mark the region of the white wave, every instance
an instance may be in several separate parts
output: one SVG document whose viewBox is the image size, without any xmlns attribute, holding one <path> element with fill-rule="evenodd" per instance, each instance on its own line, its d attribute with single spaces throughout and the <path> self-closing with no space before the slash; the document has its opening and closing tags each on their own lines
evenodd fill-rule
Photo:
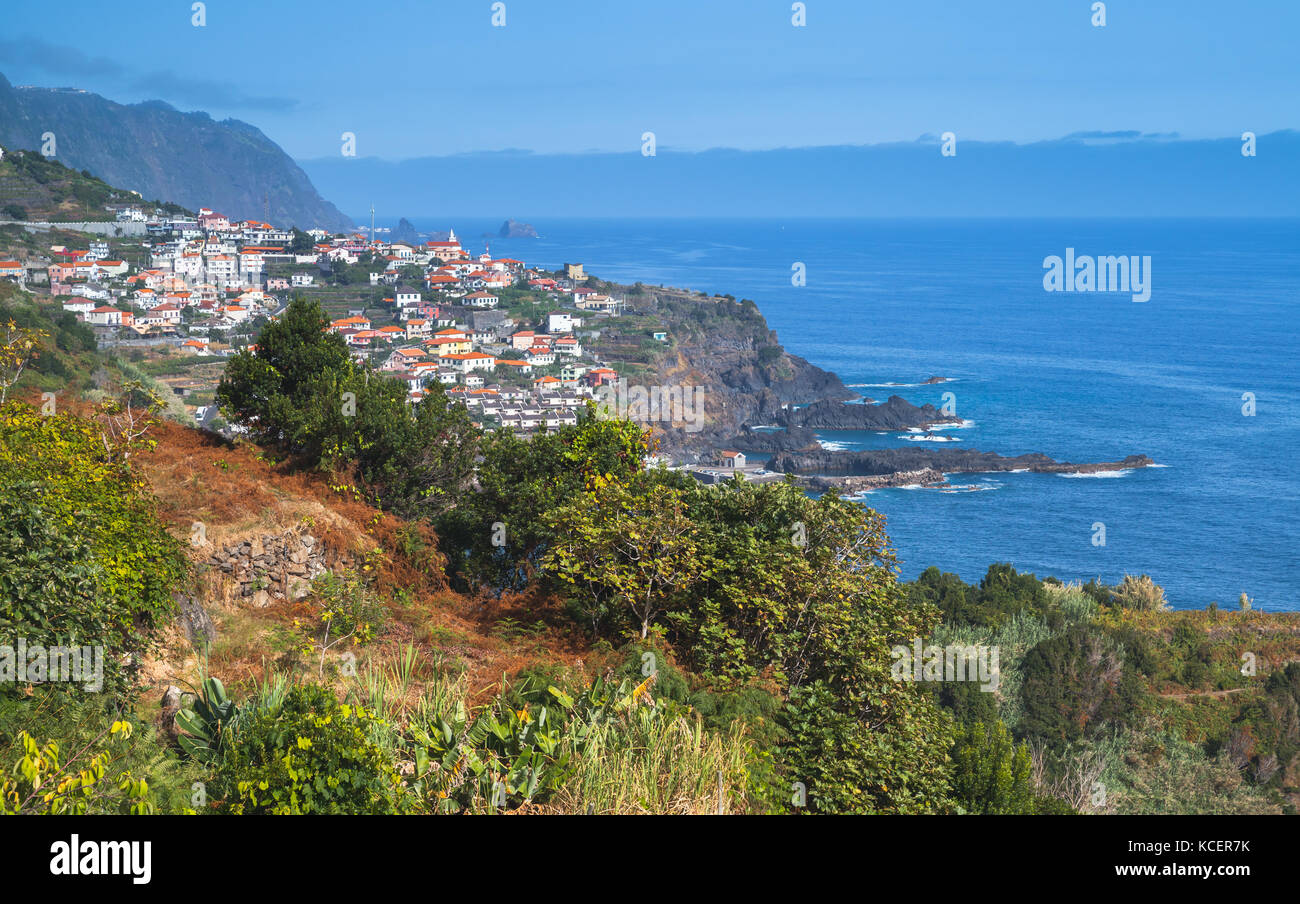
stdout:
<svg viewBox="0 0 1300 904">
<path fill-rule="evenodd" d="M 853 444 L 842 442 L 837 442 L 818 439 L 818 444 L 823 450 L 830 451 L 845 451 Z"/>
<path fill-rule="evenodd" d="M 1061 473 L 1059 476 L 1066 478 L 1117 478 L 1125 476 L 1131 473 L 1130 469 L 1122 469 L 1115 471 L 1102 471 L 1090 473 L 1079 472 Z"/>
<path fill-rule="evenodd" d="M 949 378 L 939 383 L 923 382 L 876 382 L 850 383 L 845 385 L 850 388 L 901 388 L 941 385 L 958 381 L 954 378 Z"/>
<path fill-rule="evenodd" d="M 934 442 L 945 443 L 962 441 L 957 437 L 944 436 L 922 435 L 920 436 L 914 435 L 899 437 L 903 440 L 913 442 Z"/>
<path fill-rule="evenodd" d="M 973 420 L 964 420 L 958 423 L 935 424 L 928 427 L 912 427 L 906 428 L 906 431 L 913 434 L 955 429 L 964 429 L 976 426 Z"/>
</svg>

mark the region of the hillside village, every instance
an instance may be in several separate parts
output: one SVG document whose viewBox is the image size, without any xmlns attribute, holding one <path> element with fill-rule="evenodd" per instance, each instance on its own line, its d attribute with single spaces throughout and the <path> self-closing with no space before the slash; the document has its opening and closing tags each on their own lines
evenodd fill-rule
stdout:
<svg viewBox="0 0 1300 904">
<path fill-rule="evenodd" d="M 236 221 L 206 207 L 193 216 L 123 203 L 111 210 L 124 236 L 85 235 L 86 246 L 29 243 L 25 259 L 0 260 L 0 276 L 59 303 L 93 329 L 101 346 L 179 353 L 216 364 L 252 344 L 262 324 L 279 316 L 295 293 L 318 299 L 334 319 L 329 328 L 344 338 L 355 358 L 407 384 L 410 402 L 418 402 L 433 381 L 464 402 L 479 426 L 504 427 L 521 435 L 577 422 L 577 412 L 602 384 L 617 382 L 619 374 L 589 349 L 589 340 L 599 337 L 601 322 L 625 312 L 626 300 L 593 289 L 580 263 L 549 272 L 513 258 L 494 258 L 488 249 L 475 255 L 450 232 L 444 239 L 420 244 L 382 240 L 370 235 L 287 230 L 254 220 Z M 208 401 L 220 370 L 171 366 L 185 378 L 165 380 L 194 407 L 197 423 L 227 430 Z M 668 342 L 667 332 L 656 331 L 646 340 Z"/>
</svg>

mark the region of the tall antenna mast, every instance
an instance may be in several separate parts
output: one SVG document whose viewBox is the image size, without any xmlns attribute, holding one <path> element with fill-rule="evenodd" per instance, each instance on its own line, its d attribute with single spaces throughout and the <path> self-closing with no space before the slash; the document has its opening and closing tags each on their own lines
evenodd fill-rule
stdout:
<svg viewBox="0 0 1300 904">
<path fill-rule="evenodd" d="M 374 238 L 374 216 L 375 212 L 373 202 L 370 210 L 371 214 L 370 242 L 373 244 Z"/>
</svg>

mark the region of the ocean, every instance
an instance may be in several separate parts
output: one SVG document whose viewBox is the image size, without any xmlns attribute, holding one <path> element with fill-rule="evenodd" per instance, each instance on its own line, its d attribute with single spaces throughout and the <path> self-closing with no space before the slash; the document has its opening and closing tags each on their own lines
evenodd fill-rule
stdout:
<svg viewBox="0 0 1300 904">
<path fill-rule="evenodd" d="M 1144 452 L 1160 464 L 1155 468 L 1087 476 L 1022 474 L 954 475 L 954 489 L 897 488 L 871 492 L 863 501 L 883 514 L 907 580 L 933 564 L 976 582 L 992 562 L 1007 562 L 1041 577 L 1116 582 L 1126 573 L 1152 575 L 1176 608 L 1234 607 L 1243 591 L 1263 610 L 1298 610 L 1300 599 L 1290 574 L 1300 542 L 1300 488 L 1294 451 L 1300 447 L 1300 220 L 534 220 L 541 239 L 490 239 L 493 253 L 551 267 L 578 261 L 599 278 L 686 287 L 754 299 L 787 350 L 836 373 L 852 389 L 878 401 L 895 392 L 915 404 L 952 402 L 967 426 L 946 431 L 952 446 L 1015 454 L 1038 452 L 1071 462 L 1109 461 Z M 1044 289 L 1044 258 L 1072 254 L 1150 257 L 1150 299 L 1135 303 L 1130 292 L 1049 292 Z M 417 219 L 418 230 L 454 229 L 476 252 L 501 221 Z M 918 440 L 905 434 L 826 432 L 819 439 L 837 449 L 885 447 Z M 794 264 L 803 263 L 806 285 L 791 284 Z M 923 385 L 934 374 L 951 382 Z"/>
</svg>

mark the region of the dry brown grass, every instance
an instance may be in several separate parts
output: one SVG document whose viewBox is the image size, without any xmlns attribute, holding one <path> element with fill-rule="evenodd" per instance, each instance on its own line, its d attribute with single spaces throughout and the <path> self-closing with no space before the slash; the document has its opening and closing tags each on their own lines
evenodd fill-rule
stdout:
<svg viewBox="0 0 1300 904">
<path fill-rule="evenodd" d="M 560 616 L 559 600 L 526 593 L 497 598 L 460 595 L 449 588 L 435 533 L 429 525 L 381 512 L 359 497 L 332 489 L 327 476 L 272 462 L 250 444 L 233 442 L 167 421 L 153 431 L 158 447 L 139 458 L 140 469 L 158 501 L 159 514 L 176 536 L 189 539 L 193 522 L 203 522 L 209 545 L 191 549 L 192 559 L 199 564 L 215 550 L 261 534 L 312 533 L 323 545 L 329 562 L 343 557 L 371 564 L 374 587 L 389 606 L 390 620 L 385 632 L 357 653 L 359 667 L 392 665 L 409 644 L 425 659 L 464 673 L 472 701 L 480 702 L 494 695 L 503 677 L 535 664 L 554 663 L 580 667 L 587 645 Z M 252 608 L 239 594 L 238 585 L 217 570 L 197 575 L 195 589 L 217 625 L 219 637 L 209 652 L 208 670 L 236 688 L 262 681 L 270 671 L 314 667 L 298 658 L 292 643 L 294 619 L 314 616 L 314 601 L 274 603 L 263 609 Z M 167 636 L 145 670 L 151 685 L 195 680 L 202 664 L 182 636 Z M 523 637 L 506 636 L 495 628 L 504 619 L 539 627 Z"/>
</svg>

